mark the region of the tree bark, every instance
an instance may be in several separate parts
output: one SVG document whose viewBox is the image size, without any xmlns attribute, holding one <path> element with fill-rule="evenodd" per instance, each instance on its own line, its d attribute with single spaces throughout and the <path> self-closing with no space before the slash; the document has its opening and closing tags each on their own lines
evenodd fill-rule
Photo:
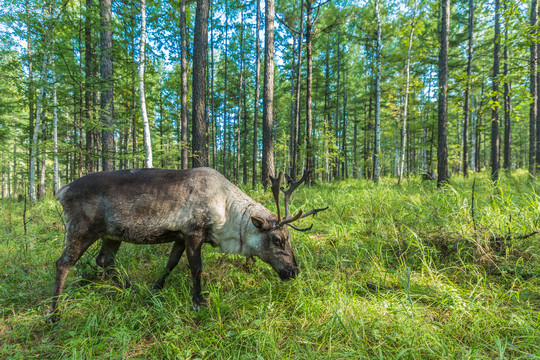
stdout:
<svg viewBox="0 0 540 360">
<path fill-rule="evenodd" d="M 101 79 L 103 83 L 101 94 L 101 120 L 103 128 L 102 133 L 102 170 L 107 171 L 114 170 L 115 166 L 114 157 L 115 148 L 114 143 L 114 120 L 113 85 L 113 81 L 112 76 L 113 72 L 112 37 L 112 25 L 111 21 L 112 11 L 112 0 L 100 0 L 101 32 L 101 54 L 100 65 Z"/>
<path fill-rule="evenodd" d="M 415 27 L 416 19 L 417 2 L 415 0 L 414 4 L 413 15 L 409 37 L 408 49 L 407 53 L 406 68 L 405 70 L 406 74 L 406 84 L 404 104 L 403 113 L 402 136 L 402 140 L 401 157 L 400 162 L 398 184 L 400 184 L 403 178 L 405 166 L 405 155 L 407 147 L 407 131 L 408 109 L 409 96 L 410 78 L 410 65 L 412 54 L 412 46 Z"/>
<path fill-rule="evenodd" d="M 312 136 L 313 130 L 312 96 L 313 72 L 312 49 L 312 4 L 311 0 L 306 0 L 306 11 L 307 15 L 306 28 L 306 58 L 307 66 L 306 89 L 306 169 L 308 172 L 308 177 L 305 183 L 313 185 L 314 183 L 314 156 Z M 298 144 L 296 144 L 296 156 L 298 156 Z M 300 73 L 300 67 L 298 67 L 298 73 Z M 297 115 L 297 120 L 300 118 Z M 299 52 L 301 49 L 299 46 Z"/>
<path fill-rule="evenodd" d="M 532 0 L 530 11 L 530 21 L 532 42 L 530 48 L 530 92 L 532 100 L 530 105 L 529 120 L 529 173 L 532 179 L 536 174 L 536 158 L 537 136 L 537 104 L 538 100 L 537 87 L 537 56 L 538 48 L 536 43 L 537 33 L 536 27 L 538 24 L 537 20 L 538 12 L 538 0 Z"/>
<path fill-rule="evenodd" d="M 58 105 L 57 96 L 57 89 L 56 80 L 55 63 L 54 58 L 51 57 L 52 70 L 53 94 L 53 145 L 54 159 L 53 172 L 54 194 L 58 191 L 60 187 L 59 169 L 58 148 L 58 116 L 57 109 Z"/>
<path fill-rule="evenodd" d="M 188 86 L 187 75 L 187 49 L 186 26 L 186 4 L 185 0 L 181 0 L 180 14 L 181 50 L 181 111 L 180 115 L 181 127 L 181 169 L 187 169 L 189 165 L 188 151 L 189 147 L 189 133 L 188 122 L 187 99 Z"/>
<path fill-rule="evenodd" d="M 241 14 L 240 37 L 239 49 L 240 55 L 239 82 L 238 93 L 238 106 L 237 119 L 236 140 L 237 144 L 236 155 L 235 178 L 236 185 L 240 183 L 240 170 L 241 136 L 241 125 L 242 103 L 242 90 L 244 85 L 243 74 L 244 59 L 243 48 L 243 32 L 244 16 L 242 10 Z"/>
<path fill-rule="evenodd" d="M 510 80 L 508 79 L 509 75 L 508 63 L 509 63 L 508 35 L 508 22 L 506 22 L 505 27 L 505 35 L 504 58 L 504 78 L 505 80 L 504 87 L 504 143 L 503 166 L 505 170 L 510 171 L 511 163 L 511 119 L 510 115 L 511 111 L 511 98 L 510 94 L 511 88 Z M 505 13 L 507 9 L 507 4 L 505 2 Z"/>
<path fill-rule="evenodd" d="M 466 83 L 464 107 L 463 126 L 463 138 L 462 161 L 463 176 L 468 177 L 469 168 L 468 163 L 469 133 L 470 111 L 470 94 L 472 70 L 473 49 L 474 19 L 474 5 L 473 0 L 469 0 L 468 32 L 468 41 L 467 64 L 467 79 Z"/>
<path fill-rule="evenodd" d="M 375 7 L 377 23 L 377 36 L 375 56 L 376 56 L 376 67 L 375 112 L 375 133 L 374 152 L 373 175 L 373 182 L 378 184 L 380 175 L 380 152 L 381 148 L 380 139 L 380 111 L 381 107 L 380 103 L 381 91 L 381 66 L 382 68 L 381 59 L 381 23 L 379 5 L 379 0 L 375 0 Z M 442 0 L 446 2 L 450 0 Z"/>
<path fill-rule="evenodd" d="M 500 49 L 500 0 L 495 0 L 495 22 L 494 45 L 493 75 L 492 82 L 492 94 L 493 92 L 492 100 L 494 105 L 492 107 L 491 132 L 491 177 L 494 182 L 498 180 L 500 165 L 500 148 L 499 125 L 499 95 L 498 97 L 499 87 Z"/>
<path fill-rule="evenodd" d="M 298 172 L 299 137 L 300 123 L 300 108 L 301 76 L 302 54 L 303 32 L 303 16 L 304 0 L 301 0 L 300 15 L 300 23 L 298 41 L 296 72 L 296 91 L 295 98 L 296 102 L 295 107 L 295 116 L 291 135 L 292 139 L 291 160 L 292 160 L 291 173 L 292 177 L 296 179 Z M 306 38 L 307 36 L 307 28 L 306 30 Z"/>
<path fill-rule="evenodd" d="M 263 97 L 263 137 L 262 164 L 261 179 L 264 186 L 268 185 L 269 176 L 274 176 L 273 135 L 273 105 L 274 83 L 274 27 L 275 9 L 274 0 L 265 0 L 265 45 L 264 74 Z"/>
<path fill-rule="evenodd" d="M 146 11 L 145 0 L 141 0 L 141 29 L 140 50 L 139 73 L 139 91 L 141 110 L 143 125 L 145 156 L 144 166 L 148 168 L 153 168 L 153 159 L 149 123 L 146 109 L 144 76 L 145 66 L 145 52 L 146 30 Z"/>
<path fill-rule="evenodd" d="M 438 167 L 437 186 L 439 187 L 444 184 L 448 183 L 449 178 L 448 167 L 447 123 L 448 103 L 448 55 L 449 37 L 450 15 L 450 0 L 441 0 L 442 5 L 441 10 L 441 25 L 440 42 L 439 65 L 438 83 L 439 87 L 438 102 L 438 149 L 437 153 Z"/>
<path fill-rule="evenodd" d="M 92 30 L 92 18 L 93 0 L 86 0 L 85 38 L 85 107 L 84 112 L 86 132 L 86 141 L 85 168 L 86 174 L 93 172 L 95 167 L 93 154 L 94 146 L 93 142 L 95 130 L 95 124 L 93 124 L 93 99 L 95 95 L 93 91 L 94 62 L 93 55 L 94 55 Z"/>
<path fill-rule="evenodd" d="M 257 180 L 258 140 L 258 128 L 259 106 L 260 68 L 260 40 L 259 36 L 260 20 L 260 0 L 256 0 L 256 63 L 255 86 L 254 112 L 253 129 L 253 147 L 252 170 L 252 188 L 255 189 Z"/>
<path fill-rule="evenodd" d="M 193 167 L 201 167 L 208 166 L 208 158 L 206 129 L 206 78 L 205 73 L 206 69 L 207 47 L 208 16 L 209 10 L 209 0 L 198 0 L 197 3 L 195 25 L 193 59 L 192 102 L 192 131 Z"/>
</svg>

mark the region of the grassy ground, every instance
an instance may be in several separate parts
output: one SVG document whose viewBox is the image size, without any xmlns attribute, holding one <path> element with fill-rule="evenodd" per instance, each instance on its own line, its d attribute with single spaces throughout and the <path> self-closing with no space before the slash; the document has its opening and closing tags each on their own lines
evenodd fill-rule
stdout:
<svg viewBox="0 0 540 360">
<path fill-rule="evenodd" d="M 393 180 L 384 180 L 378 187 L 366 181 L 350 181 L 297 189 L 292 206 L 308 208 L 330 205 L 330 209 L 318 215 L 311 233 L 293 233 L 293 246 L 302 273 L 295 281 L 281 282 L 271 268 L 260 261 L 248 268 L 241 257 L 221 254 L 207 245 L 203 250 L 203 286 L 209 305 L 197 313 L 191 309 L 190 276 L 185 256 L 160 293 L 152 293 L 149 288 L 160 273 L 167 259 L 170 245 L 148 246 L 123 245 L 117 256 L 121 269 L 137 286 L 120 290 L 112 281 L 96 278 L 94 261 L 98 248 L 94 245 L 71 272 L 60 308 L 63 317 L 52 326 L 43 321 L 54 279 L 54 263 L 64 247 L 63 225 L 53 199 L 40 202 L 27 211 L 27 235 L 23 235 L 23 203 L 2 201 L 0 215 L 0 358 L 21 359 L 95 358 L 284 359 L 371 359 L 375 358 L 438 359 L 540 358 L 540 234 L 524 238 L 519 237 L 540 229 L 540 187 L 530 185 L 524 172 L 507 177 L 495 188 L 484 175 L 477 176 L 473 203 L 471 179 L 454 178 L 450 187 L 436 191 L 434 183 L 411 178 L 398 187 Z M 250 193 L 255 199 L 275 210 L 271 195 L 260 190 Z M 83 286 L 80 280 L 94 276 L 95 280 Z"/>
</svg>

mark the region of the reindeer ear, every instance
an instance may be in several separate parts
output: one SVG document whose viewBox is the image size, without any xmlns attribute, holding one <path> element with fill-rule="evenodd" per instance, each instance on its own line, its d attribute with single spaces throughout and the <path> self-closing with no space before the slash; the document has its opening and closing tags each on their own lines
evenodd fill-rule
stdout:
<svg viewBox="0 0 540 360">
<path fill-rule="evenodd" d="M 264 219 L 260 217 L 254 216 L 253 217 L 252 215 L 251 220 L 254 226 L 260 230 L 265 230 L 270 228 L 270 226 L 269 222 Z"/>
</svg>

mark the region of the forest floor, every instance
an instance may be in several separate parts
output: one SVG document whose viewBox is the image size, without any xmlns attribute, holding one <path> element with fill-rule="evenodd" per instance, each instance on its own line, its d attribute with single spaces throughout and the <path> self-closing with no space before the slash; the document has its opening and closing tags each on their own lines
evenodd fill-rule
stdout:
<svg viewBox="0 0 540 360">
<path fill-rule="evenodd" d="M 209 306 L 197 312 L 192 309 L 190 273 L 184 256 L 161 292 L 154 293 L 149 289 L 165 265 L 171 245 L 143 246 L 124 244 L 118 254 L 119 270 L 136 284 L 131 289 L 120 289 L 114 282 L 96 277 L 95 259 L 99 244 L 93 245 L 70 273 L 60 307 L 61 320 L 52 325 L 43 322 L 54 282 L 55 262 L 63 250 L 64 233 L 58 205 L 51 197 L 29 207 L 26 214 L 27 232 L 23 230 L 23 202 L 2 200 L 0 211 L 0 359 L 100 359 L 105 358 L 166 359 L 383 359 L 495 359 L 540 358 L 540 234 L 524 237 L 540 229 L 540 186 L 529 182 L 525 171 L 503 176 L 499 185 L 494 187 L 485 174 L 476 175 L 474 198 L 472 192 L 473 178 L 452 177 L 451 186 L 437 190 L 434 183 L 411 177 L 398 187 L 393 179 L 385 179 L 377 186 L 368 181 L 351 180 L 297 189 L 291 209 L 331 206 L 315 219 L 302 220 L 302 226 L 314 223 L 313 231 L 306 233 L 293 232 L 293 247 L 302 273 L 293 281 L 281 282 L 270 266 L 260 261 L 249 267 L 241 256 L 224 255 L 209 246 L 203 248 L 203 289 Z M 259 189 L 255 191 L 245 190 L 255 199 L 275 211 L 271 193 Z"/>
</svg>

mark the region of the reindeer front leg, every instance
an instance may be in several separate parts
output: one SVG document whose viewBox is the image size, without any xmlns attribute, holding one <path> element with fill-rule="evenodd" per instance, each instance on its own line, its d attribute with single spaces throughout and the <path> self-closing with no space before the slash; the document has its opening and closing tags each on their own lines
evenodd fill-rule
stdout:
<svg viewBox="0 0 540 360">
<path fill-rule="evenodd" d="M 186 244 L 186 252 L 191 272 L 193 284 L 192 295 L 193 306 L 195 310 L 199 310 L 201 306 L 206 306 L 206 301 L 201 293 L 201 276 L 202 268 L 201 251 L 203 243 L 203 237 L 199 235 L 194 235 L 192 236 L 186 237 L 185 246 Z"/>
</svg>

